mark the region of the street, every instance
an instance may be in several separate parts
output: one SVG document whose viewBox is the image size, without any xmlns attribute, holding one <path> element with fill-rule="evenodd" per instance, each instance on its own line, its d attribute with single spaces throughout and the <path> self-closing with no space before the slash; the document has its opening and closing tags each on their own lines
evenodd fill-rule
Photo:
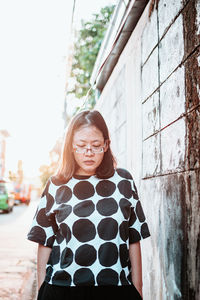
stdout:
<svg viewBox="0 0 200 300">
<path fill-rule="evenodd" d="M 13 212 L 6 214 L 0 213 L 0 234 L 1 238 L 0 255 L 0 300 L 35 300 L 36 282 L 36 258 L 37 244 L 29 241 L 26 238 L 27 233 L 31 224 L 39 200 L 32 200 L 29 206 L 21 204 L 13 207 Z"/>
</svg>

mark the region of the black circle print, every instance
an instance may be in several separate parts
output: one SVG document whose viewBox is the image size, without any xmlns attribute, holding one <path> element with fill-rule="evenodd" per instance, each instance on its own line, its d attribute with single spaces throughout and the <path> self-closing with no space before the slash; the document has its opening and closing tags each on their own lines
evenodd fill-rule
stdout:
<svg viewBox="0 0 200 300">
<path fill-rule="evenodd" d="M 129 228 L 129 242 L 132 243 L 136 242 L 140 240 L 141 240 L 141 238 L 140 234 L 137 230 L 133 228 Z"/>
<path fill-rule="evenodd" d="M 109 242 L 105 242 L 107 243 L 102 244 L 99 249 L 98 252 L 99 262 L 100 260 L 101 265 L 108 267 L 112 266 L 112 265 L 116 264 L 116 263 L 118 259 L 118 251 L 117 246 L 113 243 Z"/>
<path fill-rule="evenodd" d="M 47 193 L 46 197 L 47 201 L 46 209 L 46 213 L 50 211 L 54 203 L 54 199 L 52 195 L 48 193 Z"/>
<path fill-rule="evenodd" d="M 47 239 L 46 246 L 48 247 L 52 247 L 53 244 L 55 239 L 55 236 L 54 235 L 52 236 Z"/>
<path fill-rule="evenodd" d="M 118 187 L 120 192 L 124 197 L 129 199 L 130 198 L 132 197 L 132 191 L 131 182 L 127 180 L 122 180 L 118 183 Z"/>
<path fill-rule="evenodd" d="M 56 217 L 58 222 L 60 223 L 64 221 L 70 214 L 72 210 L 72 207 L 70 205 L 62 204 L 56 209 Z"/>
<path fill-rule="evenodd" d="M 36 219 L 39 225 L 43 227 L 49 227 L 51 226 L 51 222 L 50 222 L 48 217 L 47 217 L 45 212 L 45 208 L 41 208 L 43 209 L 40 209 L 37 215 Z"/>
<path fill-rule="evenodd" d="M 62 243 L 64 239 L 63 234 L 62 236 L 60 231 L 59 230 L 56 234 L 56 240 L 58 244 L 61 244 Z"/>
<path fill-rule="evenodd" d="M 67 243 L 70 241 L 71 237 L 71 231 L 68 225 L 64 223 L 63 222 L 60 226 L 60 234 L 65 238 Z"/>
<path fill-rule="evenodd" d="M 146 222 L 142 224 L 141 229 L 141 234 L 143 238 L 145 238 L 149 236 L 150 234 L 149 235 L 149 230 Z"/>
<path fill-rule="evenodd" d="M 63 284 L 67 286 L 71 285 L 71 280 L 72 282 L 71 275 L 69 273 L 63 270 L 61 271 L 57 271 L 54 275 L 52 279 L 52 283 L 56 285 L 56 284 L 63 285 Z"/>
<path fill-rule="evenodd" d="M 117 172 L 119 176 L 120 176 L 127 179 L 132 179 L 132 175 L 126 170 L 121 168 L 116 169 Z"/>
<path fill-rule="evenodd" d="M 95 192 L 93 185 L 89 182 L 85 181 L 82 181 L 78 183 L 74 186 L 73 191 L 74 195 L 80 200 L 88 199 L 89 198 L 93 196 Z"/>
<path fill-rule="evenodd" d="M 101 239 L 106 240 L 111 240 L 115 238 L 117 234 L 118 230 L 118 225 L 117 221 L 112 218 L 103 218 L 99 223 L 97 229 L 99 235 Z"/>
<path fill-rule="evenodd" d="M 93 202 L 90 200 L 86 200 L 86 201 L 79 203 L 76 205 L 75 206 L 73 210 L 74 214 L 80 217 L 86 217 L 90 216 L 93 212 L 95 208 Z"/>
<path fill-rule="evenodd" d="M 46 278 L 45 278 L 47 281 L 48 283 L 50 280 L 53 272 L 53 268 L 50 266 L 48 266 L 46 270 Z"/>
<path fill-rule="evenodd" d="M 73 281 L 76 286 L 79 286 L 90 285 L 90 286 L 95 284 L 94 274 L 93 273 L 90 269 L 86 268 L 81 268 L 77 270 L 74 274 Z"/>
<path fill-rule="evenodd" d="M 141 204 L 141 203 L 142 202 L 138 201 L 136 207 L 136 213 L 140 222 L 144 222 L 145 220 L 145 218 Z"/>
<path fill-rule="evenodd" d="M 95 261 L 97 256 L 95 248 L 93 246 L 86 244 L 84 244 L 77 249 L 75 253 L 75 260 L 78 265 L 83 266 L 88 266 L 92 265 Z"/>
<path fill-rule="evenodd" d="M 40 241 L 38 239 L 37 241 L 41 243 L 43 246 L 44 244 L 45 239 L 46 241 L 46 234 L 45 230 L 38 226 L 33 226 L 35 227 L 32 227 L 28 235 L 31 240 L 32 236 L 33 238 L 35 237 L 39 237 Z"/>
<path fill-rule="evenodd" d="M 128 219 L 130 216 L 130 210 L 131 212 L 130 208 L 131 204 L 127 199 L 123 198 L 122 198 L 119 203 L 121 210 L 125 219 Z"/>
<path fill-rule="evenodd" d="M 72 230 L 75 237 L 81 242 L 87 242 L 95 238 L 96 232 L 95 225 L 90 221 L 86 219 L 78 219 L 73 225 L 73 226 Z"/>
<path fill-rule="evenodd" d="M 127 267 L 128 263 L 129 252 L 127 246 L 127 244 L 123 243 L 125 244 L 120 244 L 119 252 L 120 256 L 120 260 L 122 268 L 123 268 Z"/>
<path fill-rule="evenodd" d="M 96 187 L 96 190 L 99 195 L 105 197 L 111 196 L 114 192 L 116 188 L 116 187 L 115 183 L 112 182 L 108 180 L 103 180 L 99 182 Z"/>
<path fill-rule="evenodd" d="M 68 202 L 70 200 L 72 196 L 72 192 L 70 188 L 66 186 L 61 186 L 61 187 L 57 189 L 55 197 L 56 203 L 59 204 Z"/>
<path fill-rule="evenodd" d="M 71 264 L 73 260 L 73 253 L 71 249 L 67 247 L 62 251 L 61 257 L 60 266 L 62 269 L 66 268 L 71 265 Z"/>
<path fill-rule="evenodd" d="M 104 269 L 99 272 L 97 276 L 97 281 L 98 285 L 102 286 L 103 285 L 118 285 L 119 278 L 118 277 L 118 273 L 115 271 L 111 269 L 107 268 L 108 269 Z"/>
<path fill-rule="evenodd" d="M 129 285 L 129 283 L 126 277 L 125 272 L 123 269 L 120 274 L 120 280 L 122 285 Z"/>
<path fill-rule="evenodd" d="M 128 223 L 127 221 L 123 221 L 119 227 L 120 236 L 122 240 L 126 242 L 127 238 L 128 240 L 129 235 L 129 231 L 128 227 L 129 229 Z"/>
<path fill-rule="evenodd" d="M 137 200 L 139 199 L 137 189 L 135 184 L 133 181 L 133 188 L 134 186 L 133 194 L 133 198 Z"/>
<path fill-rule="evenodd" d="M 129 221 L 129 226 L 132 226 L 135 222 L 137 218 L 133 207 L 131 209 L 131 213 Z"/>
<path fill-rule="evenodd" d="M 54 246 L 52 249 L 48 262 L 48 264 L 53 265 L 57 264 L 59 262 L 60 258 L 60 246 Z"/>
<path fill-rule="evenodd" d="M 105 216 L 109 216 L 117 212 L 118 208 L 117 202 L 112 198 L 105 198 L 103 199 L 102 199 L 97 202 L 97 207 L 96 205 L 97 210 L 101 215 Z"/>
</svg>

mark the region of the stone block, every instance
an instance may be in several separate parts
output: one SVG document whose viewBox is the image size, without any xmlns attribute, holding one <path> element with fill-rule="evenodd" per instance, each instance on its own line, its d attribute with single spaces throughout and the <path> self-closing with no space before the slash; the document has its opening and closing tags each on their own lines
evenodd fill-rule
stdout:
<svg viewBox="0 0 200 300">
<path fill-rule="evenodd" d="M 118 75 L 113 85 L 113 90 L 111 91 L 115 93 L 115 97 L 117 100 L 124 94 L 125 88 L 125 66 L 123 66 Z"/>
<path fill-rule="evenodd" d="M 181 171 L 185 169 L 185 144 L 186 130 L 185 119 L 184 117 L 179 120 L 173 123 L 172 124 L 161 131 L 161 142 L 162 164 L 162 173 L 168 173 L 170 172 Z"/>
<path fill-rule="evenodd" d="M 161 263 L 163 271 L 163 282 L 166 289 L 165 299 L 182 299 L 181 286 L 182 285 L 181 278 L 184 268 L 182 262 L 183 262 L 184 232 L 184 206 L 186 194 L 186 184 L 185 179 L 183 174 L 177 174 L 179 173 L 165 176 L 162 176 L 160 189 L 161 203 L 160 212 L 159 212 L 161 223 L 158 229 L 160 238 L 158 241 L 158 247 L 160 250 L 160 255 Z"/>
<path fill-rule="evenodd" d="M 142 68 L 142 100 L 144 100 L 150 96 L 158 87 L 159 83 L 158 76 L 158 47 L 156 47 L 151 55 L 145 64 Z"/>
<path fill-rule="evenodd" d="M 188 294 L 188 299 L 200 299 L 200 289 L 198 288 L 199 282 L 200 258 L 199 251 L 200 253 L 200 206 L 199 202 L 200 196 L 200 170 L 192 170 L 187 175 L 187 190 L 186 205 L 187 215 L 186 226 L 187 242 L 186 246 L 187 256 L 187 266 L 185 266 L 185 270 L 187 270 L 184 283 L 185 294 Z"/>
<path fill-rule="evenodd" d="M 195 169 L 200 168 L 200 109 L 199 107 L 195 110 L 194 110 L 186 116 L 187 136 L 187 169 Z"/>
<path fill-rule="evenodd" d="M 188 111 L 200 104 L 200 49 L 198 49 L 193 55 L 189 57 L 185 63 L 185 69 L 186 87 L 186 111 Z"/>
<path fill-rule="evenodd" d="M 126 123 L 126 104 L 124 97 L 122 98 L 120 98 L 118 102 L 117 100 L 115 107 L 112 109 L 115 111 L 115 115 L 117 126 L 116 128 L 120 127 L 125 121 Z"/>
<path fill-rule="evenodd" d="M 158 44 L 158 36 L 157 17 L 157 10 L 155 9 L 151 15 L 150 19 L 148 19 L 148 21 L 145 26 L 141 39 L 142 47 L 141 45 L 142 53 L 142 65 L 144 64 L 154 47 Z"/>
<path fill-rule="evenodd" d="M 183 28 L 183 24 L 182 15 L 180 15 L 173 24 L 168 31 L 159 45 L 159 49 L 160 69 L 160 80 L 161 82 L 165 81 L 168 76 L 177 68 L 182 61 L 184 54 L 184 49 Z"/>
<path fill-rule="evenodd" d="M 164 83 L 160 88 L 160 100 L 161 128 L 165 127 L 166 126 L 170 123 L 177 119 L 181 114 L 185 113 L 185 72 L 184 67 L 181 67 L 176 70 Z"/>
<path fill-rule="evenodd" d="M 191 53 L 200 43 L 200 4 L 199 0 L 194 0 L 188 2 L 183 11 L 183 20 L 184 28 L 183 26 L 184 34 L 184 39 L 185 57 L 186 57 L 191 54 Z"/>
<path fill-rule="evenodd" d="M 123 152 L 126 151 L 126 146 L 127 142 L 131 142 L 134 143 L 134 141 L 127 141 L 127 134 L 126 127 L 126 123 L 125 123 L 120 127 L 118 128 L 113 132 L 111 134 L 112 148 L 115 156 L 116 154 L 117 156 Z"/>
<path fill-rule="evenodd" d="M 143 177 L 147 177 L 155 175 L 159 173 L 160 173 L 160 135 L 159 133 L 157 134 L 152 136 L 143 142 L 143 149 L 142 154 L 143 152 L 142 165 L 142 169 Z"/>
<path fill-rule="evenodd" d="M 160 93 L 156 92 L 142 105 L 142 109 L 143 123 L 142 121 L 143 127 L 143 139 L 145 139 L 159 130 L 159 94 Z"/>
<path fill-rule="evenodd" d="M 197 35 L 200 35 L 200 2 L 198 0 L 194 1 L 197 3 L 195 3 L 196 13 L 196 31 Z"/>
<path fill-rule="evenodd" d="M 158 5 L 158 10 L 159 28 L 159 38 L 161 39 L 163 35 L 174 19 L 183 7 L 183 0 L 159 0 Z"/>
<path fill-rule="evenodd" d="M 144 279 L 146 283 L 144 287 L 144 299 L 152 300 L 169 299 L 182 299 L 181 290 L 181 276 L 183 269 L 182 261 L 183 249 L 183 230 L 182 226 L 183 222 L 183 205 L 186 195 L 186 184 L 184 176 L 181 174 L 172 174 L 170 175 L 162 176 L 146 179 L 141 182 L 140 198 L 147 220 L 151 234 L 150 238 L 141 243 L 142 247 L 143 268 L 149 271 L 144 273 Z"/>
</svg>

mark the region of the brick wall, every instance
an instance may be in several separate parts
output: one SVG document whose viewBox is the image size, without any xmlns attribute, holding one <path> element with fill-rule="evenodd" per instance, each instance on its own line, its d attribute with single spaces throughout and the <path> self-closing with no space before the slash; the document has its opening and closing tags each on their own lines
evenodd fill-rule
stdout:
<svg viewBox="0 0 200 300">
<path fill-rule="evenodd" d="M 200 152 L 200 58 L 200 0 L 183 1 L 179 0 L 161 1 L 150 1 L 132 34 L 122 54 L 97 103 L 96 108 L 100 110 L 104 116 L 110 129 L 112 142 L 111 146 L 118 159 L 119 166 L 126 167 L 132 172 L 139 190 L 139 193 L 150 228 L 151 238 L 142 241 L 144 299 L 200 299 L 200 284 L 199 280 L 200 260 L 199 256 L 200 250 Z"/>
</svg>

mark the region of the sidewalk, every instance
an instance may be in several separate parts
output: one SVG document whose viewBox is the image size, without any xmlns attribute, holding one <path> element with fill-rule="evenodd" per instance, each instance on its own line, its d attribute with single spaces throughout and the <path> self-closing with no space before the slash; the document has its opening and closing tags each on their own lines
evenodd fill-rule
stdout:
<svg viewBox="0 0 200 300">
<path fill-rule="evenodd" d="M 0 254 L 0 300 L 35 300 L 36 296 L 36 258 L 37 244 L 27 240 L 26 237 L 30 225 L 36 208 L 37 202 L 33 201 L 29 207 L 15 207 L 12 213 L 8 216 L 0 215 L 0 221 L 4 219 L 4 223 L 0 225 L 0 235 L 1 239 Z"/>
</svg>

